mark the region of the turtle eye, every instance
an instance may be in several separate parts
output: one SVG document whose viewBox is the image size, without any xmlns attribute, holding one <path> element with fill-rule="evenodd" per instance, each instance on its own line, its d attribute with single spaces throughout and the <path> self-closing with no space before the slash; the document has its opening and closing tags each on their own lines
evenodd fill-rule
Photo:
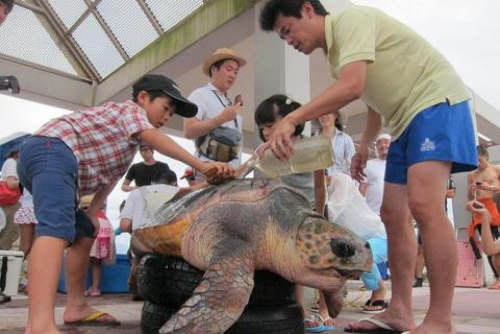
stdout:
<svg viewBox="0 0 500 334">
<path fill-rule="evenodd" d="M 332 251 L 337 257 L 342 258 L 347 258 L 352 257 L 355 253 L 356 252 L 355 247 L 354 247 L 350 244 L 342 240 L 335 239 L 331 239 L 330 244 Z"/>
</svg>

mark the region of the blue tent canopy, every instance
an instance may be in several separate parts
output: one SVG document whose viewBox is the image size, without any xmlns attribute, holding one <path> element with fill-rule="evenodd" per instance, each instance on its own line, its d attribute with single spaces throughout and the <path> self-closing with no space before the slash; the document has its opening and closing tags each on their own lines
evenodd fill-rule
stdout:
<svg viewBox="0 0 500 334">
<path fill-rule="evenodd" d="M 5 137 L 0 139 L 0 169 L 6 159 L 8 155 L 13 151 L 19 150 L 22 144 L 26 138 L 30 136 L 30 134 L 25 132 L 17 132 Z"/>
</svg>

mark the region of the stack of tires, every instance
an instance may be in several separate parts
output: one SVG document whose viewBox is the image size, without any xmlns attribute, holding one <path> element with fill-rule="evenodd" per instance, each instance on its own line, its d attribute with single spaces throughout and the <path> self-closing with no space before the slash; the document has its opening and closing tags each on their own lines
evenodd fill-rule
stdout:
<svg viewBox="0 0 500 334">
<path fill-rule="evenodd" d="M 149 254 L 142 259 L 138 275 L 138 293 L 145 301 L 142 311 L 141 322 L 142 334 L 157 334 L 159 329 L 181 306 L 192 294 L 201 281 L 204 273 L 190 265 L 181 258 L 173 257 L 162 257 Z M 272 273 L 264 271 L 256 271 L 254 278 L 255 284 L 248 304 L 240 318 L 226 333 L 235 334 L 302 334 L 304 330 L 303 325 L 303 316 L 300 306 L 295 299 L 295 285 Z"/>
</svg>

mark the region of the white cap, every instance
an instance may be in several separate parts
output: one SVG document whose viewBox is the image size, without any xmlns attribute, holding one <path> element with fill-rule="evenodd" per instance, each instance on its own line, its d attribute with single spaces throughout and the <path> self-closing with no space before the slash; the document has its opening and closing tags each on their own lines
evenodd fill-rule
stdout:
<svg viewBox="0 0 500 334">
<path fill-rule="evenodd" d="M 382 133 L 378 135 L 375 142 L 378 142 L 380 140 L 385 139 L 390 141 L 391 140 L 391 136 L 390 135 L 385 133 Z"/>
</svg>

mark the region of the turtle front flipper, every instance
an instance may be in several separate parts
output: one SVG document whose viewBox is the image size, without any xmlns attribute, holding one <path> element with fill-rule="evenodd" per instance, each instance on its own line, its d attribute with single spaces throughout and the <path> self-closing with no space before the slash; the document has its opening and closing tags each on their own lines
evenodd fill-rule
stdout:
<svg viewBox="0 0 500 334">
<path fill-rule="evenodd" d="M 249 300 L 254 283 L 253 277 L 254 273 L 254 264 L 249 252 L 244 252 L 240 243 L 235 247 L 231 247 L 227 243 L 223 243 L 225 249 L 239 249 L 231 254 L 215 254 L 211 259 L 202 281 L 193 294 L 182 306 L 180 310 L 162 326 L 158 333 L 172 333 L 195 334 L 204 333 L 209 334 L 224 333 L 232 324 L 238 320 Z"/>
</svg>

